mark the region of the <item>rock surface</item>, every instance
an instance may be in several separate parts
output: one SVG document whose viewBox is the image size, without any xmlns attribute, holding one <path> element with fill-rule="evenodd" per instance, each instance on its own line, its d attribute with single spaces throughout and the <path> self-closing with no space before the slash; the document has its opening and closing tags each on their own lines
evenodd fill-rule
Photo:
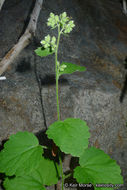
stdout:
<svg viewBox="0 0 127 190">
<path fill-rule="evenodd" d="M 80 118 L 87 121 L 89 127 L 91 132 L 90 144 L 102 149 L 120 164 L 125 184 L 120 190 L 127 190 L 127 129 L 126 125 L 127 117 L 127 96 L 123 93 L 126 86 L 125 79 L 126 75 L 126 71 L 123 65 L 124 60 L 127 55 L 127 17 L 122 13 L 122 9 L 119 1 L 114 0 L 110 1 L 98 0 L 87 0 L 83 1 L 79 0 L 57 0 L 59 1 L 52 0 L 44 2 L 39 19 L 35 38 L 28 47 L 23 50 L 19 56 L 5 74 L 7 81 L 0 81 L 0 142 L 8 138 L 10 134 L 26 130 L 36 133 L 47 128 L 51 123 L 57 120 L 55 92 L 54 61 L 54 57 L 50 56 L 42 59 L 34 54 L 34 50 L 38 47 L 41 40 L 49 33 L 54 35 L 54 31 L 50 31 L 46 24 L 50 11 L 58 14 L 65 11 L 74 19 L 76 27 L 68 37 L 62 37 L 61 40 L 59 60 L 75 63 L 86 67 L 87 71 L 80 73 L 77 72 L 72 75 L 64 75 L 60 80 L 59 92 L 60 96 L 60 108 L 62 120 L 68 117 Z M 9 49 L 15 44 L 22 33 L 27 22 L 29 13 L 34 3 L 28 0 L 6 0 L 0 15 L 0 57 L 2 58 Z"/>
</svg>

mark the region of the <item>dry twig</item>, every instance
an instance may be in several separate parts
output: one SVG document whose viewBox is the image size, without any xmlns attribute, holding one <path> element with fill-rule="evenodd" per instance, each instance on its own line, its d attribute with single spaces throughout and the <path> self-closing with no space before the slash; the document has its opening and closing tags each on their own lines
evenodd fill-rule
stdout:
<svg viewBox="0 0 127 190">
<path fill-rule="evenodd" d="M 1 10 L 3 5 L 5 1 L 6 0 L 0 0 L 0 10 Z"/>
<path fill-rule="evenodd" d="M 36 2 L 33 10 L 31 16 L 29 23 L 24 34 L 22 35 L 17 44 L 13 45 L 15 46 L 11 48 L 11 49 L 5 56 L 1 61 L 0 64 L 0 75 L 1 75 L 6 71 L 8 67 L 14 60 L 25 47 L 29 44 L 31 39 L 35 34 L 36 29 L 37 25 L 37 22 L 42 5 L 43 1 L 44 0 L 36 0 Z"/>
</svg>

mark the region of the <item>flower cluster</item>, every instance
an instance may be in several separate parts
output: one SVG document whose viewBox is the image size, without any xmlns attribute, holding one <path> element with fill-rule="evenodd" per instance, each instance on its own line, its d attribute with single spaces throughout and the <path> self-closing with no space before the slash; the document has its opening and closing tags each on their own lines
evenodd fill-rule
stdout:
<svg viewBox="0 0 127 190">
<path fill-rule="evenodd" d="M 62 65 L 59 67 L 59 71 L 64 71 L 64 69 L 68 66 L 64 65 Z"/>
<path fill-rule="evenodd" d="M 66 13 L 67 12 L 63 12 L 63 13 L 59 15 L 60 16 L 53 14 L 55 13 L 50 13 L 50 18 L 49 16 L 47 24 L 49 27 L 50 25 L 52 29 L 56 28 L 57 26 L 59 29 L 59 33 L 62 34 L 70 33 L 75 25 L 74 26 L 74 21 L 69 18 Z M 57 45 L 56 44 L 56 38 L 55 36 L 51 37 L 52 36 L 48 35 L 40 42 L 42 44 L 45 49 L 50 48 L 51 48 L 52 51 L 55 51 Z"/>
<path fill-rule="evenodd" d="M 70 33 L 75 25 L 73 20 L 67 16 L 66 12 L 62 12 L 64 13 L 60 14 L 60 16 L 56 15 L 53 14 L 55 13 L 50 13 L 50 18 L 49 16 L 47 24 L 49 27 L 50 25 L 52 29 L 57 28 L 55 27 L 59 26 L 61 30 L 61 33 Z"/>
<path fill-rule="evenodd" d="M 40 42 L 44 47 L 45 48 L 50 48 L 51 46 L 52 50 L 53 51 L 54 51 L 56 47 L 56 37 L 54 36 L 53 35 L 52 39 L 50 35 L 45 36 L 45 39 Z"/>
<path fill-rule="evenodd" d="M 50 13 L 50 17 L 48 19 L 47 25 L 52 27 L 53 28 L 57 27 L 57 25 L 59 22 L 59 16 L 57 15 L 52 14 L 54 13 Z"/>
<path fill-rule="evenodd" d="M 70 33 L 75 25 L 74 26 L 74 21 L 69 21 L 65 28 L 64 33 Z"/>
</svg>

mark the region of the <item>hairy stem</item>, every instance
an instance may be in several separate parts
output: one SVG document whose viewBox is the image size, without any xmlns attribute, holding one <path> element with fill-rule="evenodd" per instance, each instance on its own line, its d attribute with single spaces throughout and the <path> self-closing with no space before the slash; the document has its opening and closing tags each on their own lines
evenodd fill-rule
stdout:
<svg viewBox="0 0 127 190">
<path fill-rule="evenodd" d="M 58 50 L 60 38 L 60 26 L 58 26 L 58 36 L 56 49 L 55 54 L 55 63 L 56 77 L 56 93 L 57 107 L 57 116 L 58 122 L 60 120 L 60 116 L 59 105 L 59 101 L 58 88 L 58 82 L 59 78 L 58 73 L 58 68 L 57 64 L 58 60 L 57 61 L 58 54 Z"/>
<path fill-rule="evenodd" d="M 59 73 L 58 68 L 59 70 L 58 65 L 58 52 L 60 37 L 61 33 L 60 29 L 60 25 L 58 25 L 58 33 L 57 44 L 55 54 L 55 63 L 56 77 L 56 93 L 57 107 L 57 120 L 60 121 L 60 115 L 59 104 L 59 100 L 58 87 Z M 61 154 L 59 150 L 58 156 L 59 154 L 60 168 L 61 172 L 62 184 L 62 190 L 64 189 L 64 176 L 62 163 Z"/>
<path fill-rule="evenodd" d="M 64 177 L 63 168 L 61 156 L 59 151 L 59 155 L 60 167 L 61 174 L 62 182 L 62 190 L 64 189 Z"/>
<path fill-rule="evenodd" d="M 58 87 L 59 74 L 58 67 L 58 59 L 57 61 L 58 57 L 57 59 L 58 55 L 58 50 L 60 38 L 60 33 L 61 35 L 60 31 L 60 27 L 58 24 L 58 35 L 56 48 L 55 53 L 55 65 L 56 79 L 56 95 L 57 109 L 57 120 L 60 121 L 60 115 L 59 106 L 59 102 Z M 57 153 L 57 145 L 56 147 L 55 143 L 53 143 L 52 151 L 52 155 L 55 157 Z"/>
</svg>

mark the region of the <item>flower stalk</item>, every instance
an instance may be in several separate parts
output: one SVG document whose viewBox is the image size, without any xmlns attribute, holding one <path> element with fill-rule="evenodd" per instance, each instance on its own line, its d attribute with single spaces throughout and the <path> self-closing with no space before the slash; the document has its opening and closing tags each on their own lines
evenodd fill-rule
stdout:
<svg viewBox="0 0 127 190">
<path fill-rule="evenodd" d="M 59 101 L 58 86 L 59 74 L 59 64 L 57 58 L 58 60 L 58 50 L 60 38 L 60 27 L 58 24 L 58 36 L 56 48 L 55 55 L 55 64 L 56 78 L 56 94 L 57 108 L 57 118 L 58 122 L 60 120 L 60 116 Z"/>
</svg>

